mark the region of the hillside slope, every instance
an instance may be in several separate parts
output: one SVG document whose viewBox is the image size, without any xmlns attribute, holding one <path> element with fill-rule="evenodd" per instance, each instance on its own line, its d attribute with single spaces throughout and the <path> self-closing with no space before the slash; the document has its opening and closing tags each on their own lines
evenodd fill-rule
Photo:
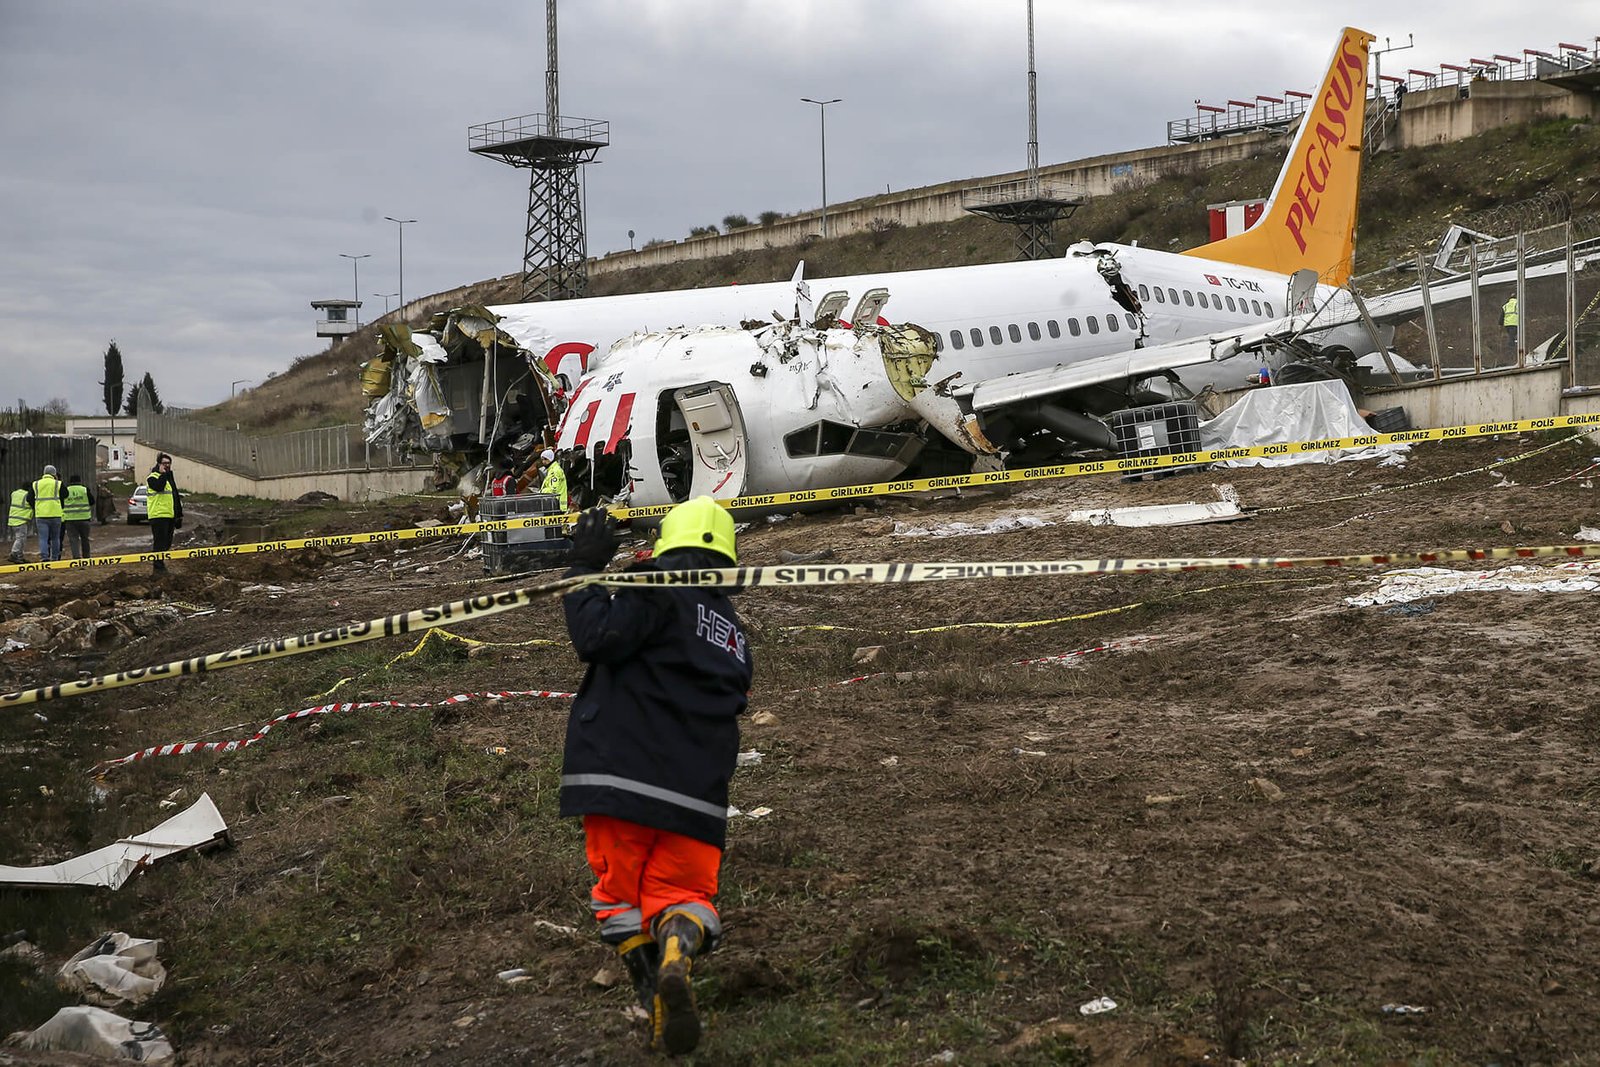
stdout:
<svg viewBox="0 0 1600 1067">
<path fill-rule="evenodd" d="M 1600 130 L 1592 124 L 1561 120 L 1501 128 L 1469 139 L 1432 147 L 1380 153 L 1369 160 L 1364 174 L 1356 271 L 1358 275 L 1431 248 L 1451 220 L 1559 190 L 1571 198 L 1575 214 L 1600 210 Z M 1013 229 L 974 217 L 948 223 L 902 228 L 598 276 L 590 285 L 594 296 L 787 279 L 801 257 L 811 277 L 1002 262 L 1014 259 Z M 1091 201 L 1056 229 L 1058 244 L 1076 240 L 1133 242 L 1179 252 L 1207 241 L 1205 204 L 1266 194 L 1284 159 L 1281 149 L 1245 161 L 1177 173 Z M 287 371 L 223 403 L 196 413 L 198 419 L 258 434 L 360 421 L 362 405 L 355 368 L 376 350 L 376 326 L 391 320 L 388 316 L 323 351 L 296 359 Z M 515 277 L 491 279 L 466 288 L 458 303 L 511 303 L 518 297 Z"/>
</svg>

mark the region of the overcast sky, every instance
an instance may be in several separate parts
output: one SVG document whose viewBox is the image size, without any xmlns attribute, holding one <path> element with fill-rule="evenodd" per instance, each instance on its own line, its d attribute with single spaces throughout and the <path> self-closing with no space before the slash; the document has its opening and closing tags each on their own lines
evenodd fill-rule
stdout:
<svg viewBox="0 0 1600 1067">
<path fill-rule="evenodd" d="M 254 382 L 319 348 L 310 300 L 353 296 L 350 253 L 359 255 L 364 320 L 399 289 L 397 227 L 384 216 L 418 219 L 405 229 L 404 290 L 412 298 L 521 269 L 527 173 L 466 152 L 468 125 L 545 110 L 544 0 L 270 0 L 0 0 L 0 407 L 64 397 L 79 413 L 99 412 L 103 349 L 115 337 L 131 381 L 150 370 L 168 403 L 202 406 L 226 397 L 235 378 Z M 1026 0 L 566 0 L 560 7 L 560 112 L 610 122 L 611 145 L 585 173 L 590 254 L 672 237 L 730 214 L 813 210 L 821 203 L 817 108 L 799 98 L 844 98 L 827 109 L 829 201 L 1018 169 L 1026 164 Z M 1343 24 L 1416 46 L 1384 59 L 1385 72 L 1593 39 L 1600 29 L 1596 0 L 1352 2 L 1324 7 L 1271 0 L 1035 0 L 1040 158 L 1043 164 L 1164 143 L 1166 120 L 1193 115 L 1193 103 L 1313 88 Z"/>
</svg>

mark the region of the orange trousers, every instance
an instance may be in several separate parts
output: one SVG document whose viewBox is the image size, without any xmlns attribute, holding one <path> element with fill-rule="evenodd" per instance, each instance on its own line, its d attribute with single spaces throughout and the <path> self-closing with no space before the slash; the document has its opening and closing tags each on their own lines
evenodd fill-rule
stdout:
<svg viewBox="0 0 1600 1067">
<path fill-rule="evenodd" d="M 608 919 L 621 918 L 628 910 L 639 909 L 641 931 L 648 932 L 655 916 L 673 905 L 696 904 L 716 912 L 711 902 L 717 892 L 722 850 L 715 846 L 674 832 L 660 830 L 606 815 L 590 814 L 583 816 L 587 860 L 597 880 L 590 898 L 595 916 L 605 928 Z"/>
</svg>

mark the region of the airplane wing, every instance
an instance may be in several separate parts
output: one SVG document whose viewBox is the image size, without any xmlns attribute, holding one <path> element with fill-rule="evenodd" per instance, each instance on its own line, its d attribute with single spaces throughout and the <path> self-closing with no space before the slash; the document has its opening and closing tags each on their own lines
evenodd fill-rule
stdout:
<svg viewBox="0 0 1600 1067">
<path fill-rule="evenodd" d="M 1165 371 L 1217 362 L 1266 348 L 1303 335 L 1360 322 L 1360 313 L 1346 292 L 1342 291 L 1316 311 L 1209 334 L 980 381 L 955 384 L 950 390 L 954 396 L 970 403 L 972 410 L 984 412 L 1108 382 L 1152 376 Z M 1408 318 L 1422 309 L 1423 303 L 1419 286 L 1367 299 L 1367 311 L 1376 323 Z M 1468 298 L 1471 292 L 1470 278 L 1433 285 L 1429 297 L 1436 306 Z M 1524 276 L 1530 280 L 1566 271 L 1565 261 L 1528 267 Z M 1515 280 L 1515 270 L 1480 276 L 1480 288 Z M 1574 261 L 1579 271 L 1600 258 L 1593 255 Z"/>
</svg>

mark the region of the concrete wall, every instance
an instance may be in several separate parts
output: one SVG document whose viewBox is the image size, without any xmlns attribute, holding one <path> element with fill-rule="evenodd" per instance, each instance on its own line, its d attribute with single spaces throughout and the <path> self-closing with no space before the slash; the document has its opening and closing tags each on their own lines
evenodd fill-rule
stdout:
<svg viewBox="0 0 1600 1067">
<path fill-rule="evenodd" d="M 1478 376 L 1445 377 L 1437 383 L 1423 383 L 1368 392 L 1363 406 L 1374 409 L 1385 407 L 1403 406 L 1415 427 L 1437 427 L 1534 418 L 1566 413 L 1562 406 L 1562 393 L 1568 371 L 1567 363 L 1562 362 L 1537 368 L 1488 372 Z"/>
<path fill-rule="evenodd" d="M 1141 184 L 1171 173 L 1185 172 L 1252 157 L 1281 139 L 1266 133 L 1254 132 L 1193 144 L 1161 146 L 1041 167 L 1040 180 L 1082 197 L 1103 196 L 1125 185 Z M 960 180 L 832 205 L 827 209 L 830 236 L 866 232 L 886 224 L 908 226 L 946 222 L 968 217 L 962 200 L 975 189 L 1026 179 L 1024 170 L 1006 174 Z M 745 227 L 722 235 L 681 240 L 635 251 L 616 252 L 589 262 L 590 276 L 634 268 L 710 258 L 769 247 L 800 246 L 821 231 L 821 210 L 785 217 L 768 226 Z"/>
<path fill-rule="evenodd" d="M 279 500 L 293 500 L 313 490 L 328 493 L 343 501 L 368 501 L 400 495 L 418 494 L 431 491 L 430 468 L 405 468 L 386 470 L 358 470 L 253 479 L 168 451 L 173 457 L 173 468 L 180 491 Z M 136 482 L 148 474 L 159 450 L 143 443 L 136 443 L 133 469 Z"/>
<path fill-rule="evenodd" d="M 1389 147 L 1404 148 L 1440 144 L 1473 136 L 1494 128 L 1530 121 L 1562 118 L 1600 120 L 1600 95 L 1578 93 L 1536 81 L 1486 81 L 1466 82 L 1466 98 L 1455 83 L 1431 90 L 1417 90 L 1405 94 L 1403 108 L 1388 142 Z"/>
</svg>

